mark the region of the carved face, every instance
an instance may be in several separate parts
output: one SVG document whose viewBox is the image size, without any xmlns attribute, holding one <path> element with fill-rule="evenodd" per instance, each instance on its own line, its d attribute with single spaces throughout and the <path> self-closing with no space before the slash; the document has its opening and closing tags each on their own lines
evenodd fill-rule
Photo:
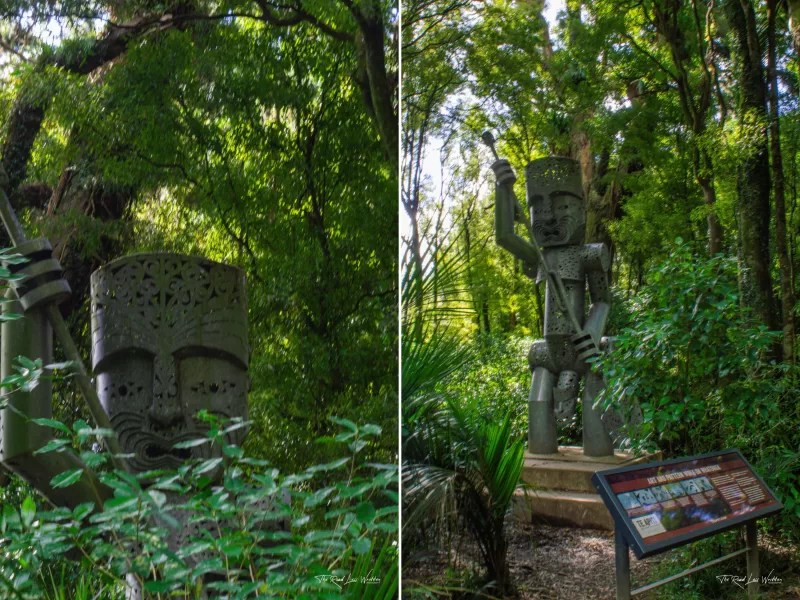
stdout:
<svg viewBox="0 0 800 600">
<path fill-rule="evenodd" d="M 579 163 L 571 159 L 559 157 L 550 157 L 530 162 L 526 169 L 527 193 L 531 216 L 531 225 L 538 244 L 545 247 L 584 243 L 586 219 Z"/>
<path fill-rule="evenodd" d="M 206 426 L 195 418 L 201 409 L 225 418 L 247 417 L 248 376 L 247 313 L 243 273 L 238 269 L 203 259 L 165 253 L 131 255 L 112 262 L 92 274 L 92 360 L 98 394 L 125 451 L 137 455 L 128 462 L 135 471 L 177 467 L 190 457 L 209 457 L 220 452 L 206 444 L 190 449 L 173 449 L 175 443 L 202 437 Z M 229 443 L 241 444 L 246 432 L 240 429 L 229 434 Z"/>
</svg>

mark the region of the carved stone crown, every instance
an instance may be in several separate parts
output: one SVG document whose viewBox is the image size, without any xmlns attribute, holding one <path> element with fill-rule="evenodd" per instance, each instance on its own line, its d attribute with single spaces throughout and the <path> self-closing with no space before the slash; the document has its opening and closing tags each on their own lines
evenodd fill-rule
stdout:
<svg viewBox="0 0 800 600">
<path fill-rule="evenodd" d="M 94 272 L 91 277 L 92 366 L 94 370 L 101 369 L 103 361 L 122 350 L 145 351 L 157 356 L 179 352 L 185 348 L 199 348 L 212 354 L 223 354 L 246 369 L 249 361 L 249 350 L 247 340 L 247 313 L 244 272 L 240 269 L 201 258 L 169 253 L 146 253 L 127 256 L 111 262 Z"/>
<path fill-rule="evenodd" d="M 526 181 L 529 193 L 541 193 L 548 194 L 557 191 L 570 193 L 583 200 L 582 175 L 580 165 L 577 161 L 566 157 L 547 157 L 531 161 L 526 168 Z"/>
</svg>

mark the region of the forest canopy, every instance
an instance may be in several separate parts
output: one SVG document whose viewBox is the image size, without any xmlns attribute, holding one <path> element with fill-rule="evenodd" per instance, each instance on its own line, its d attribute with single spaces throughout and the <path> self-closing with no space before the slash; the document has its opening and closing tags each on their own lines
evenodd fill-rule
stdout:
<svg viewBox="0 0 800 600">
<path fill-rule="evenodd" d="M 88 286 L 90 273 L 101 264 L 127 253 L 164 250 L 201 255 L 246 269 L 252 346 L 250 415 L 254 422 L 247 451 L 270 459 L 283 468 L 303 468 L 325 454 L 325 447 L 312 441 L 333 430 L 330 415 L 383 424 L 386 434 L 374 453 L 388 463 L 396 455 L 392 423 L 396 421 L 396 284 L 397 12 L 391 3 L 337 1 L 280 3 L 258 2 L 4 2 L 0 8 L 0 116 L 2 120 L 1 161 L 8 177 L 3 186 L 31 236 L 49 237 L 74 293 L 62 309 L 88 356 Z M 63 417 L 73 417 L 84 409 L 67 388 L 58 394 Z"/>
</svg>

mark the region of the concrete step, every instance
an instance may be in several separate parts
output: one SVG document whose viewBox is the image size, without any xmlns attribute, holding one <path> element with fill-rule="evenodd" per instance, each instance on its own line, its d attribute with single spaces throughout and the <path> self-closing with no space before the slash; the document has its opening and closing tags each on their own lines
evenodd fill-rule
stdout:
<svg viewBox="0 0 800 600">
<path fill-rule="evenodd" d="M 571 491 L 595 494 L 596 489 L 590 480 L 594 472 L 661 459 L 660 453 L 635 457 L 629 452 L 617 451 L 614 456 L 600 457 L 583 456 L 582 448 L 574 447 L 560 447 L 558 454 L 546 455 L 525 454 L 522 479 L 538 489 Z"/>
<path fill-rule="evenodd" d="M 513 516 L 523 521 L 591 529 L 613 530 L 613 520 L 599 495 L 581 492 L 567 491 L 540 490 L 536 491 L 518 491 L 515 495 L 513 510 Z"/>
<path fill-rule="evenodd" d="M 542 461 L 526 458 L 523 466 L 522 480 L 541 490 L 558 490 L 580 492 L 591 494 L 597 492 L 591 481 L 591 477 L 596 471 L 613 468 L 612 465 L 589 463 Z"/>
</svg>

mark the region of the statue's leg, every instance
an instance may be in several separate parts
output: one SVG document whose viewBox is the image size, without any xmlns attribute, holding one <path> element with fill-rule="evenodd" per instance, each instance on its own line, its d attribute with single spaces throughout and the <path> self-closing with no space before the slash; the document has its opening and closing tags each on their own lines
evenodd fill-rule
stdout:
<svg viewBox="0 0 800 600">
<path fill-rule="evenodd" d="M 593 457 L 610 456 L 615 452 L 612 439 L 606 430 L 601 419 L 601 414 L 599 410 L 592 407 L 597 396 L 604 386 L 602 377 L 590 370 L 586 374 L 582 403 L 583 407 L 583 435 L 584 455 Z"/>
<path fill-rule="evenodd" d="M 554 411 L 557 421 L 567 421 L 571 419 L 575 413 L 576 406 L 579 389 L 580 376 L 575 371 L 565 370 L 560 372 L 553 394 L 554 398 Z"/>
<path fill-rule="evenodd" d="M 556 423 L 553 407 L 553 392 L 555 377 L 551 371 L 544 367 L 535 367 L 533 373 L 529 401 L 529 420 L 528 447 L 530 452 L 536 454 L 555 454 L 558 450 Z"/>
</svg>

